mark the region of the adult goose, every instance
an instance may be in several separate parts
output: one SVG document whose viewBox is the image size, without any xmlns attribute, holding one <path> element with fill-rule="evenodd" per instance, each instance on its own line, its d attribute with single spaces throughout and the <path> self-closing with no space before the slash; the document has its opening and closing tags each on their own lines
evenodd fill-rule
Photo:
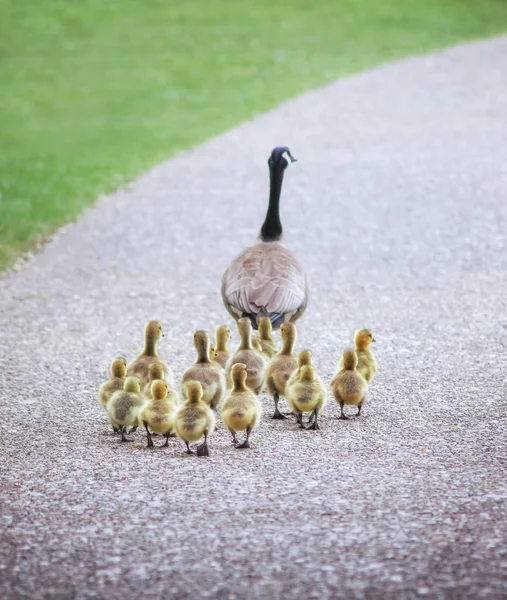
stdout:
<svg viewBox="0 0 507 600">
<path fill-rule="evenodd" d="M 280 197 L 284 173 L 289 164 L 296 161 L 288 147 L 275 147 L 268 161 L 270 176 L 270 192 L 267 213 L 259 235 L 260 240 L 258 244 L 247 248 L 234 259 L 222 277 L 222 296 L 226 309 L 237 320 L 246 316 L 251 320 L 253 328 L 258 329 L 259 318 L 266 316 L 270 318 L 273 328 L 277 329 L 285 322 L 293 322 L 303 314 L 308 300 L 308 285 L 306 275 L 298 258 L 282 244 L 282 229 L 279 210 Z"/>
</svg>

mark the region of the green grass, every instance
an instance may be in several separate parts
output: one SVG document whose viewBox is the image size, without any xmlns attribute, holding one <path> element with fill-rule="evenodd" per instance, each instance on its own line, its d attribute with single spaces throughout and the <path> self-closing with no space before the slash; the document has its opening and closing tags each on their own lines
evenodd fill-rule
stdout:
<svg viewBox="0 0 507 600">
<path fill-rule="evenodd" d="M 507 4 L 506 0 L 203 0 L 5 0 L 0 0 L 0 268 L 66 221 L 73 219 L 101 193 L 107 192 L 160 161 L 294 95 L 338 77 L 392 59 L 474 38 L 490 36 L 507 30 Z"/>
</svg>

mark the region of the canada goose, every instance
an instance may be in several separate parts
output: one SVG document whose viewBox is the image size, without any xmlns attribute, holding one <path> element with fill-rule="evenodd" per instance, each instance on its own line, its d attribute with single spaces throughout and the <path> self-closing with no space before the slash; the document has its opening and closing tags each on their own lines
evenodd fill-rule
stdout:
<svg viewBox="0 0 507 600">
<path fill-rule="evenodd" d="M 286 388 L 286 399 L 291 409 L 296 415 L 299 425 L 304 429 L 302 418 L 303 413 L 307 412 L 311 412 L 313 417 L 313 422 L 306 429 L 316 430 L 320 429 L 318 422 L 318 415 L 327 401 L 327 397 L 325 388 L 320 378 L 315 375 L 313 366 L 309 365 L 303 365 L 300 369 L 299 376 L 291 379 Z"/>
<path fill-rule="evenodd" d="M 231 376 L 232 368 L 234 364 L 239 363 L 246 365 L 247 373 L 246 385 L 257 394 L 261 391 L 264 382 L 265 364 L 265 360 L 253 347 L 251 339 L 252 326 L 249 318 L 240 318 L 237 325 L 240 338 L 240 344 L 235 352 L 230 358 L 227 364 L 226 369 L 227 378 L 229 386 L 232 385 Z"/>
<path fill-rule="evenodd" d="M 301 368 L 304 366 L 313 366 L 312 359 L 312 355 L 310 350 L 305 349 L 300 351 L 298 355 L 297 360 L 298 368 L 292 374 L 287 382 L 287 386 L 291 385 L 293 381 L 298 380 L 301 372 Z"/>
<path fill-rule="evenodd" d="M 230 338 L 230 327 L 227 325 L 221 325 L 216 328 L 215 333 L 215 353 L 213 358 L 214 362 L 220 364 L 224 369 L 230 356 L 230 353 L 227 347 L 227 343 Z"/>
<path fill-rule="evenodd" d="M 111 379 L 104 383 L 99 390 L 99 404 L 107 411 L 106 405 L 111 397 L 115 392 L 123 389 L 125 377 L 126 377 L 126 360 L 122 357 L 118 357 L 112 361 L 111 368 Z M 119 432 L 119 428 L 113 425 L 113 430 L 115 433 Z"/>
<path fill-rule="evenodd" d="M 159 363 L 163 366 L 164 374 L 164 378 L 172 387 L 173 383 L 173 378 L 171 370 L 160 358 L 157 352 L 157 342 L 163 335 L 161 322 L 156 321 L 149 321 L 145 327 L 145 345 L 142 353 L 131 363 L 127 366 L 127 376 L 137 376 L 141 383 L 142 390 L 148 382 L 149 372 L 149 366 L 154 363 Z"/>
<path fill-rule="evenodd" d="M 169 438 L 173 430 L 176 413 L 180 405 L 180 401 L 176 392 L 163 380 L 157 379 L 152 381 L 150 395 L 150 399 L 141 409 L 139 415 L 139 422 L 143 424 L 146 430 L 147 436 L 147 447 L 154 447 L 152 439 L 151 432 L 165 436 L 166 440 L 162 447 L 167 447 Z"/>
<path fill-rule="evenodd" d="M 287 417 L 278 410 L 279 395 L 285 395 L 286 385 L 291 375 L 298 367 L 298 363 L 293 354 L 293 350 L 296 339 L 296 326 L 292 323 L 284 323 L 281 327 L 281 334 L 283 343 L 282 348 L 271 360 L 267 367 L 265 379 L 267 391 L 274 400 L 275 408 L 273 419 L 286 419 Z"/>
<path fill-rule="evenodd" d="M 357 369 L 359 373 L 361 373 L 368 383 L 371 381 L 376 371 L 377 365 L 374 357 L 369 348 L 369 344 L 375 341 L 369 329 L 363 329 L 356 332 L 355 337 L 355 342 L 356 352 L 358 359 L 358 364 Z"/>
<path fill-rule="evenodd" d="M 235 446 L 238 448 L 249 448 L 249 438 L 252 430 L 258 425 L 262 412 L 262 407 L 256 395 L 251 389 L 246 386 L 247 375 L 246 364 L 237 363 L 232 366 L 231 376 L 233 384 L 233 388 L 225 401 L 221 411 L 222 418 L 232 435 L 234 444 L 238 443 L 236 437 L 236 432 L 246 430 L 246 439 L 242 444 Z"/>
<path fill-rule="evenodd" d="M 198 381 L 188 381 L 186 395 L 187 399 L 181 408 L 177 412 L 175 420 L 175 430 L 178 437 L 184 441 L 186 445 L 188 454 L 193 454 L 189 446 L 189 441 L 199 441 L 204 435 L 204 440 L 202 444 L 197 447 L 197 456 L 209 456 L 209 450 L 207 444 L 208 437 L 212 435 L 215 425 L 215 414 L 208 405 L 202 400 L 203 394 L 201 383 Z"/>
<path fill-rule="evenodd" d="M 126 428 L 128 425 L 137 426 L 139 413 L 145 402 L 145 399 L 140 390 L 139 378 L 135 377 L 126 377 L 123 390 L 114 393 L 107 404 L 107 411 L 113 427 L 118 428 L 121 432 L 121 441 L 125 442 L 132 441 L 125 437 Z"/>
<path fill-rule="evenodd" d="M 340 366 L 344 366 L 334 377 L 331 382 L 331 388 L 334 396 L 341 409 L 340 419 L 348 419 L 343 410 L 345 404 L 358 406 L 358 413 L 354 416 L 359 416 L 368 389 L 368 385 L 365 379 L 357 370 L 358 359 L 355 351 L 349 349 L 344 352 Z"/>
<path fill-rule="evenodd" d="M 188 381 L 200 381 L 203 392 L 203 401 L 207 404 L 214 410 L 216 410 L 224 395 L 226 390 L 225 375 L 223 369 L 209 358 L 209 337 L 206 331 L 199 330 L 194 333 L 194 346 L 197 352 L 197 357 L 195 363 L 184 372 L 181 381 L 181 391 L 184 398 L 187 398 Z"/>
<path fill-rule="evenodd" d="M 164 380 L 164 375 L 163 364 L 157 362 L 150 364 L 148 371 L 148 383 L 144 386 L 143 393 L 148 399 L 152 398 L 151 388 L 153 381 L 158 380 Z"/>
<path fill-rule="evenodd" d="M 222 277 L 222 295 L 225 307 L 235 320 L 247 316 L 256 330 L 262 316 L 269 317 L 274 328 L 279 328 L 282 323 L 294 321 L 302 315 L 306 307 L 308 299 L 308 285 L 306 275 L 300 262 L 295 255 L 282 244 L 282 228 L 279 211 L 279 206 L 282 183 L 285 170 L 295 160 L 288 147 L 275 147 L 268 161 L 270 176 L 270 187 L 269 204 L 264 223 L 260 231 L 260 243 L 247 248 L 234 259 Z"/>
<path fill-rule="evenodd" d="M 258 327 L 259 337 L 254 338 L 254 343 L 258 340 L 261 346 L 262 351 L 263 355 L 269 360 L 279 351 L 272 337 L 272 325 L 271 320 L 267 317 L 260 317 Z"/>
</svg>

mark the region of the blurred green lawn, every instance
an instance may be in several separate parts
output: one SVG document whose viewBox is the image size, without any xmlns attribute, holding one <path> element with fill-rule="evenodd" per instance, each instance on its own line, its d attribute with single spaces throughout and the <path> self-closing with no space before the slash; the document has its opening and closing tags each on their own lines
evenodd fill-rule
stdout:
<svg viewBox="0 0 507 600">
<path fill-rule="evenodd" d="M 0 0 L 0 269 L 60 225 L 74 218 L 101 193 L 111 190 L 180 149 L 187 148 L 301 92 L 343 75 L 387 60 L 507 30 L 507 1 L 497 0 L 184 0 Z"/>
</svg>

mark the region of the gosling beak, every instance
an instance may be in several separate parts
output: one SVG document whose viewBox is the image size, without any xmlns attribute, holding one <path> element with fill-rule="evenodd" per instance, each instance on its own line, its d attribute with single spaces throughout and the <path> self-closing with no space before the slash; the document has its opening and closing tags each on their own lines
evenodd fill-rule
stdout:
<svg viewBox="0 0 507 600">
<path fill-rule="evenodd" d="M 372 337 L 372 342 L 376 342 L 377 341 L 373 338 Z"/>
<path fill-rule="evenodd" d="M 297 162 L 297 159 L 290 154 L 289 155 L 290 158 L 292 163 Z"/>
</svg>

